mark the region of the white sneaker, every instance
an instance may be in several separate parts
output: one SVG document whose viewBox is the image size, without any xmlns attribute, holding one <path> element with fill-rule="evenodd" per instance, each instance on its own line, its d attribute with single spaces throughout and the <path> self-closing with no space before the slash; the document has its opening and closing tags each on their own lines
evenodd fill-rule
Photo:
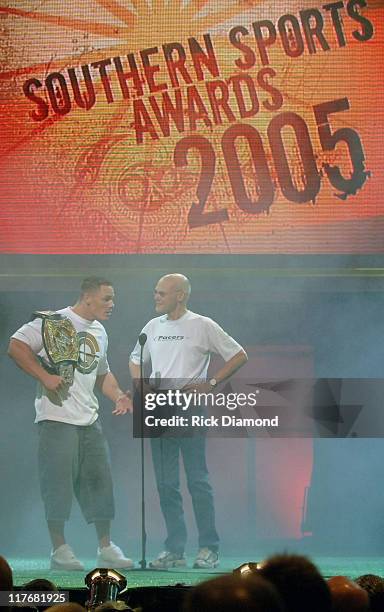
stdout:
<svg viewBox="0 0 384 612">
<path fill-rule="evenodd" d="M 193 568 L 206 569 L 213 569 L 219 565 L 219 561 L 218 554 L 206 547 L 202 547 L 199 551 L 197 556 L 194 562 Z"/>
<path fill-rule="evenodd" d="M 186 566 L 186 561 L 183 554 L 173 553 L 169 551 L 163 551 L 155 560 L 149 563 L 149 567 L 153 569 L 166 569 Z"/>
<path fill-rule="evenodd" d="M 51 553 L 51 557 L 50 566 L 51 569 L 68 570 L 84 570 L 84 565 L 76 558 L 72 549 L 68 544 L 63 544 Z"/>
<path fill-rule="evenodd" d="M 97 567 L 105 568 L 118 569 L 131 569 L 135 566 L 131 559 L 125 557 L 122 551 L 118 546 L 111 542 L 109 546 L 98 548 L 97 553 L 97 559 L 96 563 Z"/>
</svg>

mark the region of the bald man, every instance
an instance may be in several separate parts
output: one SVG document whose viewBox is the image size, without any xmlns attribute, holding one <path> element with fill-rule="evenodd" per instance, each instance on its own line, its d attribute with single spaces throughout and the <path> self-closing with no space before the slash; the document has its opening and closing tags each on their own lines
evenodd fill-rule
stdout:
<svg viewBox="0 0 384 612">
<path fill-rule="evenodd" d="M 331 592 L 333 603 L 333 608 L 334 612 L 369 612 L 369 598 L 368 593 L 355 582 L 344 576 L 334 576 L 328 580 L 328 585 Z"/>
<path fill-rule="evenodd" d="M 143 351 L 144 364 L 150 362 L 152 371 L 150 380 L 159 389 L 193 389 L 202 393 L 212 392 L 215 387 L 227 379 L 247 361 L 247 356 L 243 348 L 210 318 L 194 313 L 187 309 L 191 288 L 188 278 L 181 274 L 168 274 L 159 280 L 154 291 L 155 309 L 159 316 L 149 321 L 141 331 L 148 337 Z M 189 436 L 167 437 L 161 436 L 151 438 L 152 456 L 160 503 L 166 526 L 167 534 L 165 549 L 149 566 L 156 569 L 186 566 L 184 552 L 187 537 L 179 479 L 179 456 L 181 452 L 193 506 L 199 537 L 199 550 L 194 562 L 194 568 L 215 568 L 218 564 L 218 554 L 219 538 L 216 530 L 213 495 L 206 463 L 204 434 Z M 130 370 L 132 378 L 138 382 L 140 375 L 140 347 L 138 342 L 130 356 Z M 207 374 L 211 353 L 219 354 L 224 359 L 224 364 L 207 383 Z"/>
</svg>

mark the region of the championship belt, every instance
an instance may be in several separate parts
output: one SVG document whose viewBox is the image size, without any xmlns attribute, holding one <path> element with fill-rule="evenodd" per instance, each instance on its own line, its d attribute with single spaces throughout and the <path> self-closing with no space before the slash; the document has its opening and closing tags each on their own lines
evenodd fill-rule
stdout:
<svg viewBox="0 0 384 612">
<path fill-rule="evenodd" d="M 60 314 L 50 311 L 38 311 L 33 314 L 33 319 L 37 317 L 42 318 L 42 335 L 43 345 L 49 360 L 49 365 L 45 360 L 41 360 L 44 367 L 49 371 L 62 377 L 67 385 L 72 385 L 74 380 L 74 371 L 79 359 L 79 342 L 75 328 L 70 319 Z"/>
</svg>

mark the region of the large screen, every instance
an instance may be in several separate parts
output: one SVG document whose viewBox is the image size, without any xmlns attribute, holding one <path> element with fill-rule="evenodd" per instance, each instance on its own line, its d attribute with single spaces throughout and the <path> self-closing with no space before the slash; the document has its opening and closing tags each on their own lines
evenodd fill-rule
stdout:
<svg viewBox="0 0 384 612">
<path fill-rule="evenodd" d="M 67 2 L 24 0 L 11 0 L 0 7 L 2 49 L 0 82 L 2 98 L 0 182 L 1 194 L 0 250 L 4 253 L 368 253 L 383 252 L 384 210 L 383 96 L 384 40 L 383 1 L 345 0 L 323 3 L 307 0 L 280 1 L 254 0 L 80 0 Z"/>
</svg>

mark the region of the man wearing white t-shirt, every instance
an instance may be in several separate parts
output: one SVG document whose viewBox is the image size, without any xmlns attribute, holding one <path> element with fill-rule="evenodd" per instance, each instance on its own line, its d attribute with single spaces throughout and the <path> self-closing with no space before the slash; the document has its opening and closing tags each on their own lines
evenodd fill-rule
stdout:
<svg viewBox="0 0 384 612">
<path fill-rule="evenodd" d="M 181 274 L 170 274 L 161 278 L 157 283 L 154 294 L 156 312 L 161 315 L 149 321 L 141 332 L 148 337 L 143 348 L 143 363 L 151 362 L 151 372 L 150 380 L 155 387 L 160 389 L 171 388 L 194 389 L 201 393 L 211 391 L 220 383 L 227 379 L 247 361 L 247 355 L 241 346 L 210 318 L 188 311 L 187 304 L 191 288 L 188 278 Z M 219 539 L 215 525 L 214 501 L 205 458 L 205 435 L 188 436 L 151 438 L 152 457 L 161 507 L 167 530 L 165 549 L 149 566 L 158 569 L 182 566 L 186 564 L 184 553 L 187 536 L 179 483 L 179 454 L 181 453 L 193 506 L 199 537 L 199 551 L 194 563 L 195 568 L 215 568 L 218 564 L 218 551 Z M 138 342 L 130 356 L 130 370 L 132 378 L 138 382 L 140 375 L 140 346 Z M 211 353 L 218 353 L 226 362 L 207 383 L 207 373 Z"/>
<path fill-rule="evenodd" d="M 104 278 L 92 277 L 83 280 L 80 298 L 73 307 L 67 307 L 54 313 L 36 313 L 37 317 L 17 330 L 11 338 L 8 353 L 19 367 L 38 381 L 37 395 L 35 400 L 36 418 L 39 428 L 39 477 L 48 528 L 52 543 L 51 569 L 81 570 L 85 567 L 76 557 L 65 539 L 64 526 L 69 517 L 74 491 L 86 521 L 95 524 L 99 545 L 96 562 L 98 567 L 132 568 L 133 564 L 110 539 L 110 522 L 114 515 L 114 504 L 111 474 L 104 439 L 98 419 L 98 401 L 94 391 L 95 384 L 115 405 L 113 414 L 122 415 L 132 411 L 131 400 L 120 388 L 108 365 L 107 356 L 108 338 L 101 321 L 109 319 L 114 307 L 114 291 L 110 282 Z M 51 346 L 66 349 L 72 333 L 76 348 L 76 357 L 69 377 L 60 374 L 53 365 L 49 349 L 49 335 L 43 337 L 43 325 L 49 320 L 58 324 L 51 336 Z M 63 323 L 67 328 L 61 331 L 59 325 Z"/>
</svg>

